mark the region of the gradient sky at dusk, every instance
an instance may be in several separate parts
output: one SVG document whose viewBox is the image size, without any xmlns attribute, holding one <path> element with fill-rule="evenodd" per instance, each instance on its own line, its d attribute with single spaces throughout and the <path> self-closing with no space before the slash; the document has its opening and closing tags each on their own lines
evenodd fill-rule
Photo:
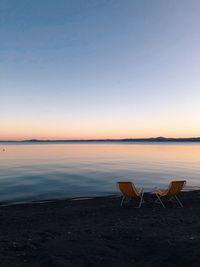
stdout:
<svg viewBox="0 0 200 267">
<path fill-rule="evenodd" d="M 24 139 L 31 138 L 54 139 L 101 138 L 143 137 L 158 136 L 181 137 L 200 136 L 200 0 L 192 0 L 95 0 L 0 0 L 0 139 Z"/>
</svg>

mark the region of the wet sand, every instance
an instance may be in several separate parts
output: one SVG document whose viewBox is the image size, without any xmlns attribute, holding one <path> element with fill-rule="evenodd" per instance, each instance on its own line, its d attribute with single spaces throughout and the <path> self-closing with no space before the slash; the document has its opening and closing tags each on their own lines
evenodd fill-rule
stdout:
<svg viewBox="0 0 200 267">
<path fill-rule="evenodd" d="M 149 194 L 145 194 L 145 202 L 141 209 L 134 209 L 134 202 L 128 204 L 121 208 L 119 197 L 108 198 L 99 198 L 75 201 L 69 200 L 62 200 L 53 202 L 4 206 L 0 207 L 0 267 L 27 266 L 41 267 L 82 266 L 153 266 L 200 266 L 200 191 L 185 192 L 180 195 L 180 198 L 184 204 L 184 208 L 179 208 L 173 203 L 168 202 L 166 210 L 154 202 L 155 196 Z"/>
</svg>

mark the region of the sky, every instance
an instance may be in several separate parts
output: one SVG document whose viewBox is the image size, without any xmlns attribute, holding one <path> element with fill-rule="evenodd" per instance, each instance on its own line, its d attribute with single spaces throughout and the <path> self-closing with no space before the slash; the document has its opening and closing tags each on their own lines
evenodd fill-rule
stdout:
<svg viewBox="0 0 200 267">
<path fill-rule="evenodd" d="M 0 140 L 47 139 L 130 138 L 163 136 L 170 137 L 183 137 L 200 136 L 200 1 L 196 0 L 96 0 L 0 0 Z"/>
</svg>

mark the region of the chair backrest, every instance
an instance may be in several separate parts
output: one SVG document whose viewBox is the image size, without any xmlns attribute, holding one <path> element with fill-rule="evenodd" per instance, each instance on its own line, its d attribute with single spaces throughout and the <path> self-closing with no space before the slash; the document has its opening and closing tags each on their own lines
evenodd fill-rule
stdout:
<svg viewBox="0 0 200 267">
<path fill-rule="evenodd" d="M 167 194 L 169 196 L 173 196 L 180 192 L 183 188 L 185 186 L 186 182 L 187 181 L 184 180 L 180 181 L 172 181 L 169 186 L 169 188 Z"/>
<path fill-rule="evenodd" d="M 133 184 L 132 182 L 119 182 L 117 183 L 120 190 L 122 192 L 123 196 L 128 197 L 137 197 L 139 194 L 137 190 Z"/>
</svg>

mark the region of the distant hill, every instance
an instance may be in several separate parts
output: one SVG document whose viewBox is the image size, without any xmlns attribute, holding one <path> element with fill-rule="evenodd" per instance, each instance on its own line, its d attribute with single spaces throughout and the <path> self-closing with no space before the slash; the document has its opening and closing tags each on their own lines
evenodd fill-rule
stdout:
<svg viewBox="0 0 200 267">
<path fill-rule="evenodd" d="M 200 137 L 182 138 L 176 138 L 160 137 L 157 137 L 153 138 L 133 138 L 115 139 L 89 139 L 71 140 L 42 140 L 34 139 L 18 141 L 11 140 L 13 141 L 7 140 L 9 141 L 1 140 L 3 141 L 0 140 L 1 143 L 11 143 L 15 142 L 20 143 L 75 143 L 82 142 L 80 143 L 104 142 L 159 142 L 200 142 Z"/>
</svg>

